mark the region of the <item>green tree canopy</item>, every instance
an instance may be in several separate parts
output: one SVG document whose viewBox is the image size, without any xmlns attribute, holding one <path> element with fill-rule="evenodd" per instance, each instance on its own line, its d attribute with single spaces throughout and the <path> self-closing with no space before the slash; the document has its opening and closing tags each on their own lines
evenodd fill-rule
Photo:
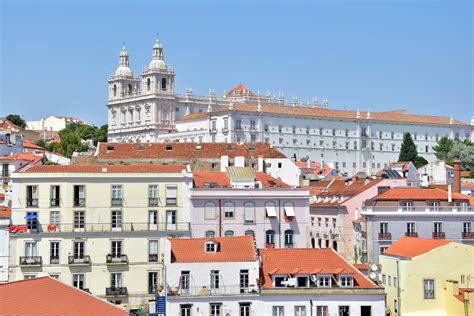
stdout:
<svg viewBox="0 0 474 316">
<path fill-rule="evenodd" d="M 469 146 L 462 142 L 457 142 L 453 144 L 453 145 L 449 153 L 448 152 L 447 160 L 453 162 L 451 161 L 457 160 L 461 161 L 461 168 L 464 170 L 474 170 L 474 146 Z"/>
<path fill-rule="evenodd" d="M 404 136 L 403 143 L 402 143 L 398 161 L 403 162 L 410 162 L 408 161 L 414 162 L 418 155 L 415 143 L 414 142 L 410 133 L 405 133 Z"/>
<path fill-rule="evenodd" d="M 429 163 L 428 162 L 425 158 L 424 158 L 421 156 L 417 156 L 415 159 L 414 164 L 416 168 L 419 168 Z"/>
<path fill-rule="evenodd" d="M 451 139 L 446 136 L 445 136 L 438 140 L 438 141 L 437 145 L 433 147 L 435 154 L 436 158 L 443 161 L 447 161 L 448 159 L 448 155 L 452 148 L 454 143 Z"/>
<path fill-rule="evenodd" d="M 26 123 L 20 115 L 14 114 L 10 114 L 6 117 L 6 121 L 7 120 L 23 129 L 25 129 L 27 125 L 26 124 Z"/>
</svg>

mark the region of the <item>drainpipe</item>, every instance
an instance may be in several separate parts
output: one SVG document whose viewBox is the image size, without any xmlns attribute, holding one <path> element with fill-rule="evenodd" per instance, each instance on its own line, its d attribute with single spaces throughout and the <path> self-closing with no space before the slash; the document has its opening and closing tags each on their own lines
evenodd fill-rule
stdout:
<svg viewBox="0 0 474 316">
<path fill-rule="evenodd" d="M 399 262 L 398 258 L 396 262 L 397 272 L 397 299 L 398 311 L 398 315 L 402 315 L 401 312 L 401 297 L 400 292 L 401 294 L 400 284 L 401 280 L 400 279 Z"/>
<path fill-rule="evenodd" d="M 222 237 L 222 214 L 221 199 L 218 200 L 219 208 L 219 237 Z"/>
<path fill-rule="evenodd" d="M 313 316 L 313 302 L 314 301 L 310 300 L 310 316 Z"/>
<path fill-rule="evenodd" d="M 278 221 L 279 225 L 278 240 L 279 244 L 279 248 L 281 248 L 281 200 L 278 200 L 278 206 L 279 214 L 278 212 L 279 217 Z"/>
</svg>

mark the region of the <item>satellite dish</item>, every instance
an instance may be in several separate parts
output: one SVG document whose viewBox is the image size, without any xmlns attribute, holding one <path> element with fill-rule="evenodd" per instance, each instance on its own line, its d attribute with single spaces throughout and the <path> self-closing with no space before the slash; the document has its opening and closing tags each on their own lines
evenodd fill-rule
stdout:
<svg viewBox="0 0 474 316">
<path fill-rule="evenodd" d="M 317 282 L 317 276 L 314 274 L 312 274 L 311 277 L 311 281 L 315 283 Z"/>
<path fill-rule="evenodd" d="M 377 274 L 375 272 L 371 272 L 369 275 L 370 279 L 375 280 L 377 278 Z"/>
<path fill-rule="evenodd" d="M 379 270 L 378 265 L 374 263 L 371 263 L 369 266 L 371 271 L 374 271 L 375 272 Z"/>
</svg>

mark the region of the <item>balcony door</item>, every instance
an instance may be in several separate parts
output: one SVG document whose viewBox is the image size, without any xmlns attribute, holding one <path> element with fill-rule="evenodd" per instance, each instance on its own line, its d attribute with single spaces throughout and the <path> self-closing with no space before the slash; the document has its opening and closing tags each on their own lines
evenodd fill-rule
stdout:
<svg viewBox="0 0 474 316">
<path fill-rule="evenodd" d="M 149 230 L 157 230 L 157 223 L 158 219 L 157 218 L 158 212 L 156 211 L 149 211 Z"/>
<path fill-rule="evenodd" d="M 85 254 L 85 243 L 81 241 L 82 242 L 74 242 L 74 258 L 77 259 L 83 259 Z"/>
<path fill-rule="evenodd" d="M 121 288 L 122 286 L 122 273 L 111 273 L 111 288 Z"/>
<path fill-rule="evenodd" d="M 37 255 L 37 247 L 35 242 L 26 242 L 25 245 L 25 257 L 29 258 L 38 256 Z"/>
<path fill-rule="evenodd" d="M 168 210 L 170 211 L 166 211 L 166 226 L 167 230 L 176 230 L 176 211 Z"/>
</svg>

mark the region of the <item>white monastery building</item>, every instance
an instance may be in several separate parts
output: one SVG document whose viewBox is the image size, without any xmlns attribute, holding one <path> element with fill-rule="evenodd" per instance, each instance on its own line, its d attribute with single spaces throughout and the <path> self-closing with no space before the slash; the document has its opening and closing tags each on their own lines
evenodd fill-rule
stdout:
<svg viewBox="0 0 474 316">
<path fill-rule="evenodd" d="M 435 160 L 433 147 L 439 138 L 445 136 L 455 140 L 474 139 L 474 119 L 469 124 L 447 117 L 409 114 L 405 109 L 385 112 L 355 111 L 329 109 L 327 99 L 320 103 L 315 97 L 310 105 L 301 104 L 296 96 L 291 103 L 286 103 L 282 93 L 277 96 L 256 94 L 240 84 L 222 97 L 211 90 L 207 97 L 194 96 L 189 87 L 183 95 L 175 92 L 174 69 L 165 64 L 162 44 L 157 40 L 153 47 L 152 59 L 148 67 L 142 71 L 141 78 L 134 75 L 130 67 L 128 53 L 123 47 L 120 53 L 119 66 L 114 74 L 109 79 L 108 120 L 109 129 L 108 134 L 110 142 L 266 142 L 272 144 L 289 157 L 306 158 L 316 161 L 333 162 L 336 169 L 351 174 L 361 171 L 370 174 L 373 169 L 380 169 L 388 162 L 397 161 L 404 133 L 411 132 L 418 149 L 418 153 L 429 161 Z"/>
</svg>

